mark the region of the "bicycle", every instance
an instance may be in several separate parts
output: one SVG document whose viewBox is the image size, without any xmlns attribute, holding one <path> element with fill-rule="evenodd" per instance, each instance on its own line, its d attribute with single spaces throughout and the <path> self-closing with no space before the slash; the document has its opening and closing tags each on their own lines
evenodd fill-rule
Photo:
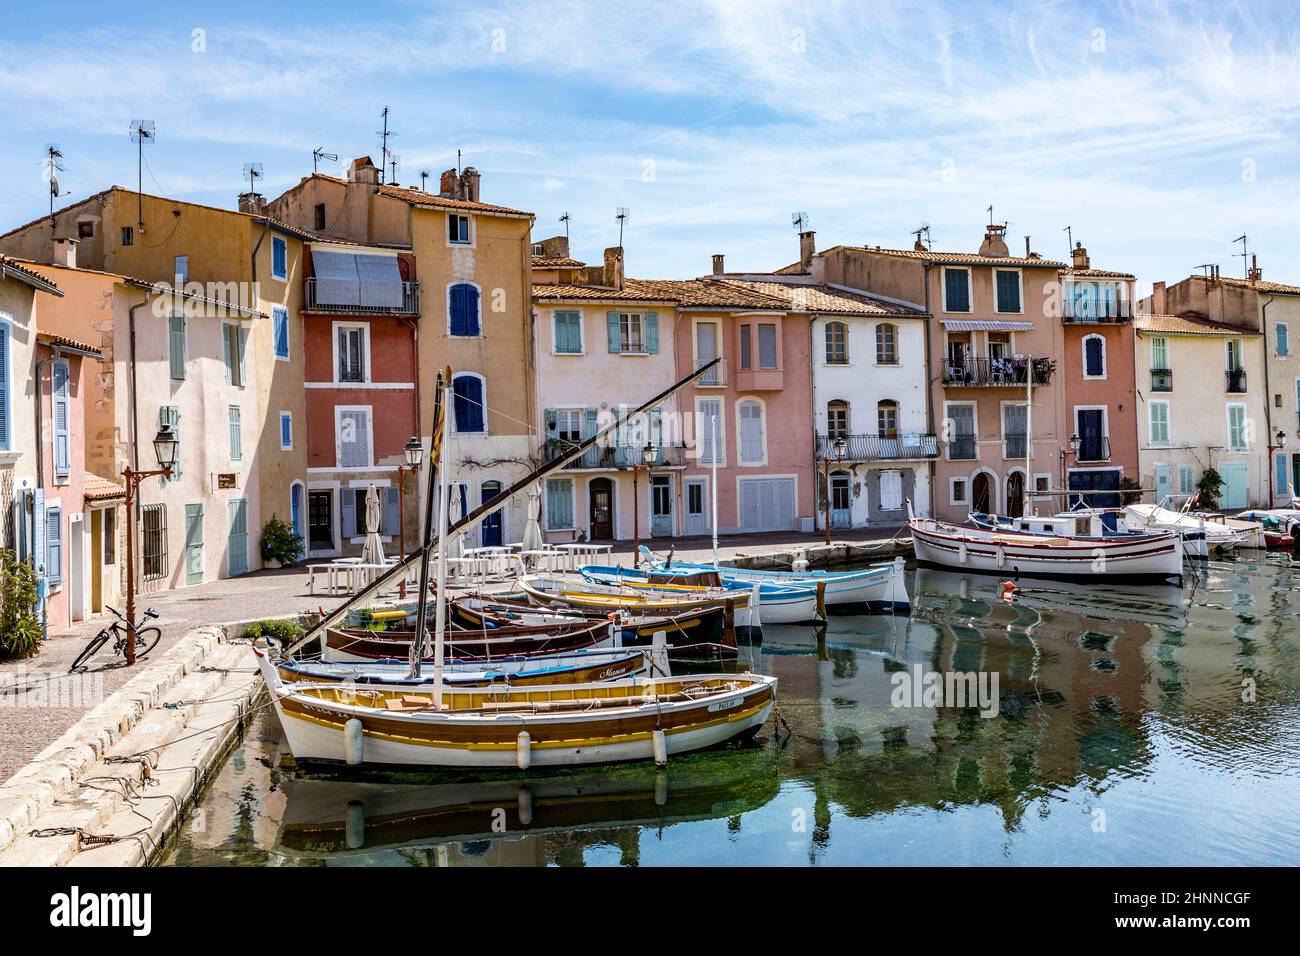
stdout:
<svg viewBox="0 0 1300 956">
<path fill-rule="evenodd" d="M 105 627 L 88 643 L 69 668 L 69 672 L 75 671 L 93 657 L 110 638 L 114 639 L 113 654 L 125 654 L 127 634 L 122 631 L 134 632 L 136 644 L 136 660 L 140 659 L 147 655 L 157 644 L 161 637 L 161 630 L 156 626 L 140 628 L 128 622 L 122 614 L 112 607 L 107 607 L 118 620 Z M 159 618 L 158 613 L 152 609 L 147 609 L 144 614 L 145 618 Z"/>
</svg>

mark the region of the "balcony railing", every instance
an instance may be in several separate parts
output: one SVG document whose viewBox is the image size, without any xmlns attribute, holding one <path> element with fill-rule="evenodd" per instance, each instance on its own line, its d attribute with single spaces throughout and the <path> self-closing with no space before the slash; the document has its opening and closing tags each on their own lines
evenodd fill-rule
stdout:
<svg viewBox="0 0 1300 956">
<path fill-rule="evenodd" d="M 306 279 L 304 310 L 309 311 L 345 314 L 382 314 L 403 315 L 420 313 L 420 282 L 401 282 L 401 305 L 396 304 L 396 290 L 385 296 L 371 296 L 364 294 L 358 296 L 358 300 L 381 298 L 386 299 L 389 304 L 351 303 L 321 302 L 319 298 L 316 277 Z"/>
<path fill-rule="evenodd" d="M 685 464 L 686 448 L 684 443 L 655 446 L 656 454 L 654 462 L 647 466 L 644 460 L 644 443 L 612 443 L 607 445 L 597 445 L 564 466 L 568 469 L 629 469 L 636 465 L 647 467 L 677 467 Z M 553 439 L 544 442 L 543 453 L 545 460 L 552 460 L 572 448 L 572 443 Z"/>
<path fill-rule="evenodd" d="M 943 381 L 946 386 L 962 387 L 969 386 L 984 386 L 1025 387 L 1030 373 L 1028 359 L 1007 358 L 1003 359 L 967 358 L 959 362 L 949 360 L 944 369 Z M 1051 381 L 1053 365 L 1049 359 L 1034 358 L 1033 363 L 1033 385 L 1047 385 Z"/>
<path fill-rule="evenodd" d="M 1024 434 L 1009 434 L 1004 436 L 1004 457 L 1008 459 L 1022 459 L 1026 457 L 1028 446 L 1028 437 Z"/>
<path fill-rule="evenodd" d="M 1154 367 L 1151 371 L 1151 392 L 1171 392 L 1173 388 L 1173 377 L 1171 369 L 1156 369 Z"/>
<path fill-rule="evenodd" d="M 948 440 L 948 460 L 972 460 L 976 458 L 976 438 L 972 435 L 960 435 Z"/>
<path fill-rule="evenodd" d="M 1133 314 L 1132 305 L 1128 300 L 1110 301 L 1097 301 L 1087 300 L 1075 301 L 1067 300 L 1064 304 L 1062 321 L 1085 324 L 1126 322 L 1132 320 Z"/>
<path fill-rule="evenodd" d="M 697 387 L 722 387 L 726 385 L 727 378 L 726 373 L 726 360 L 722 359 L 695 382 Z M 699 359 L 697 367 L 707 364 L 710 359 Z"/>
<path fill-rule="evenodd" d="M 1092 462 L 1105 462 L 1110 460 L 1110 447 L 1108 437 L 1087 437 L 1082 439 L 1079 448 L 1076 458 L 1079 463 Z"/>
<path fill-rule="evenodd" d="M 839 458 L 834 447 L 835 437 L 820 434 L 816 436 L 816 452 L 818 460 L 843 461 L 850 462 L 923 459 L 938 457 L 938 439 L 934 434 L 906 434 L 891 438 L 882 438 L 877 435 L 843 435 L 845 446 L 843 458 Z"/>
<path fill-rule="evenodd" d="M 1227 393 L 1245 393 L 1247 390 L 1247 380 L 1246 371 L 1243 367 L 1236 369 L 1230 369 L 1226 371 L 1227 389 Z"/>
</svg>

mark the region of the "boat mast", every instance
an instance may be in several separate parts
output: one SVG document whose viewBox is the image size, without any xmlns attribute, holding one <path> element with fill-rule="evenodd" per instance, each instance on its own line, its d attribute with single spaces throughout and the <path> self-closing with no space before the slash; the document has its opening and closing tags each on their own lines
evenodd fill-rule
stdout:
<svg viewBox="0 0 1300 956">
<path fill-rule="evenodd" d="M 430 549 L 433 542 L 433 513 L 438 504 L 436 492 L 440 484 L 440 474 L 445 471 L 444 456 L 449 452 L 442 440 L 442 423 L 446 416 L 443 388 L 445 382 L 450 382 L 450 366 L 444 372 L 440 372 L 436 383 L 433 422 L 430 437 L 430 469 L 427 479 L 427 487 L 424 531 L 420 553 L 420 567 L 415 634 L 410 653 L 409 679 L 420 678 L 422 661 L 427 645 L 427 621 L 425 609 L 428 594 Z M 440 587 L 437 596 L 440 608 L 442 604 L 442 592 Z"/>
<path fill-rule="evenodd" d="M 712 415 L 711 420 L 711 476 L 710 480 L 711 504 L 712 559 L 716 569 L 718 562 L 717 485 L 718 438 L 717 429 L 717 415 Z"/>
<path fill-rule="evenodd" d="M 449 469 L 445 466 L 440 468 L 440 502 L 437 549 L 437 566 L 436 577 L 437 601 L 435 617 L 434 664 L 434 704 L 437 711 L 442 709 L 444 659 L 445 653 L 446 601 L 444 597 L 446 581 L 446 553 L 445 544 L 449 511 Z M 443 383 L 443 428 L 442 443 L 444 462 L 449 460 L 451 416 L 444 414 L 450 399 L 450 387 L 448 383 Z"/>
<path fill-rule="evenodd" d="M 1032 483 L 1032 398 L 1034 367 L 1034 360 L 1032 355 L 1027 357 L 1026 428 L 1025 479 L 1023 495 L 1022 513 L 1025 518 L 1030 517 L 1031 500 L 1030 491 Z"/>
</svg>

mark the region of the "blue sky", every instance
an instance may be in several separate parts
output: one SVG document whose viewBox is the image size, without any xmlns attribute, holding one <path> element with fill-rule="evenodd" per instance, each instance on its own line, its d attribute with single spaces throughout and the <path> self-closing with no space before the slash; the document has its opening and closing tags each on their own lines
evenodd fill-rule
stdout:
<svg viewBox="0 0 1300 956">
<path fill-rule="evenodd" d="M 990 203 L 1019 251 L 1028 233 L 1036 250 L 1059 259 L 1067 253 L 1066 226 L 1089 248 L 1094 266 L 1134 271 L 1142 281 L 1178 279 L 1206 261 L 1241 275 L 1234 238 L 1245 231 L 1268 279 L 1300 282 L 1296 229 L 1300 14 L 1293 5 L 1193 3 L 698 3 L 450 2 L 223 2 L 219 4 L 65 2 L 53 8 L 24 4 L 7 11 L 0 27 L 0 101 L 7 131 L 0 139 L 0 223 L 7 227 L 41 215 L 49 203 L 40 160 L 48 142 L 65 152 L 64 204 L 114 183 L 135 184 L 135 153 L 126 131 L 133 117 L 154 119 L 159 139 L 146 153 L 145 189 L 193 201 L 233 207 L 245 162 L 264 164 L 263 191 L 274 196 L 310 170 L 313 146 L 339 153 L 338 174 L 353 156 L 378 153 L 379 110 L 390 106 L 403 184 L 455 164 L 456 149 L 483 174 L 483 198 L 536 212 L 536 238 L 562 231 L 558 216 L 570 212 L 574 255 L 594 262 L 617 237 L 616 206 L 631 209 L 625 240 L 629 275 L 668 278 L 706 273 L 713 253 L 726 253 L 728 269 L 774 269 L 798 256 L 791 212 L 807 211 L 822 247 L 838 243 L 907 246 L 917 225 L 930 222 L 935 249 L 975 250 Z M 206 49 L 195 52 L 194 30 L 202 30 Z"/>
</svg>

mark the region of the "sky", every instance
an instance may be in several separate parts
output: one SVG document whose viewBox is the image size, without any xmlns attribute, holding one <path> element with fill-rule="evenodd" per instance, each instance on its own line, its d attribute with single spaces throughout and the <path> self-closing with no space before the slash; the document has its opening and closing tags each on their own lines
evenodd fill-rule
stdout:
<svg viewBox="0 0 1300 956">
<path fill-rule="evenodd" d="M 1300 9 L 1293 4 L 1169 2 L 863 3 L 702 0 L 681 4 L 508 0 L 459 2 L 94 3 L 16 4 L 0 20 L 0 175 L 0 230 L 45 214 L 50 196 L 42 160 L 51 142 L 63 151 L 60 206 L 112 185 L 136 185 L 136 150 L 127 133 L 132 119 L 153 119 L 158 139 L 145 149 L 144 189 L 170 197 L 234 208 L 246 163 L 262 163 L 261 191 L 273 197 L 311 172 L 313 147 L 339 155 L 320 170 L 342 175 L 353 157 L 379 154 L 380 110 L 389 107 L 398 182 L 412 185 L 462 160 L 481 171 L 483 200 L 535 212 L 534 239 L 562 233 L 567 212 L 574 256 L 594 263 L 618 238 L 617 208 L 628 208 L 624 240 L 628 275 L 677 279 L 710 272 L 712 253 L 724 253 L 728 270 L 766 271 L 799 258 L 792 214 L 806 212 L 821 248 L 843 243 L 911 247 L 913 230 L 928 222 L 935 250 L 977 251 L 991 204 L 1016 253 L 1026 241 L 1050 259 L 1067 257 L 1067 232 L 1087 247 L 1094 267 L 1134 272 L 1141 290 L 1218 262 L 1224 274 L 1243 275 L 1242 233 L 1268 279 L 1300 283 L 1295 193 L 1300 171 Z"/>
</svg>

